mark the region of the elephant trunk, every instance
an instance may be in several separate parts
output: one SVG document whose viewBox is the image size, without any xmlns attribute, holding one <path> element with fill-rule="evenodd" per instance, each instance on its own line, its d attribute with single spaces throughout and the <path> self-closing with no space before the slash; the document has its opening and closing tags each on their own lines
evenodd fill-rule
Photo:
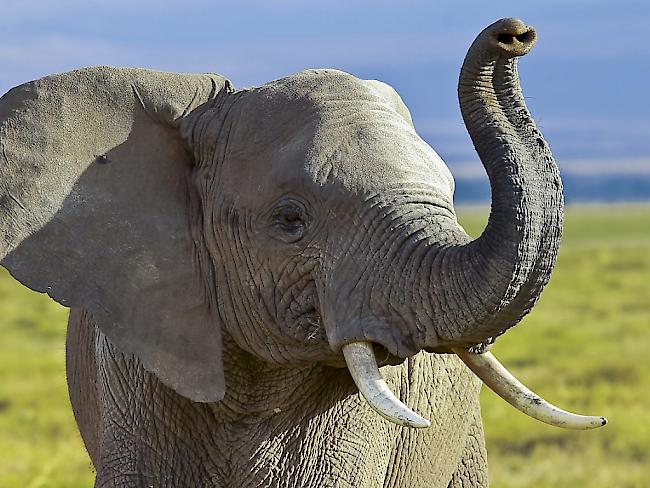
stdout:
<svg viewBox="0 0 650 488">
<path fill-rule="evenodd" d="M 437 294 L 443 293 L 441 308 L 464 309 L 464 313 L 446 314 L 451 320 L 437 333 L 440 343 L 457 347 L 489 344 L 499 335 L 518 322 L 532 307 L 548 280 L 556 258 L 561 237 L 563 204 L 562 187 L 558 168 L 548 147 L 525 105 L 517 73 L 516 58 L 529 52 L 536 40 L 536 32 L 517 19 L 503 19 L 485 29 L 470 47 L 461 71 L 458 92 L 462 115 L 474 145 L 486 169 L 492 189 L 492 209 L 486 229 L 478 239 L 460 246 L 451 246 L 441 251 L 441 273 L 432 273 L 432 290 Z"/>
</svg>

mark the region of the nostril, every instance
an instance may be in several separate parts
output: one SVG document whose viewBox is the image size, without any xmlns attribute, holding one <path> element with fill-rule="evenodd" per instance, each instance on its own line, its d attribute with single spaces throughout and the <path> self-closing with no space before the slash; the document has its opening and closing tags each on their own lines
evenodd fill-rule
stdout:
<svg viewBox="0 0 650 488">
<path fill-rule="evenodd" d="M 515 37 L 518 41 L 522 43 L 526 43 L 532 41 L 534 37 L 534 36 L 531 30 L 526 32 L 515 36 Z"/>
<path fill-rule="evenodd" d="M 497 35 L 497 41 L 503 44 L 511 44 L 514 42 L 514 38 L 519 36 L 514 36 L 511 34 L 507 34 L 503 33 Z"/>
</svg>

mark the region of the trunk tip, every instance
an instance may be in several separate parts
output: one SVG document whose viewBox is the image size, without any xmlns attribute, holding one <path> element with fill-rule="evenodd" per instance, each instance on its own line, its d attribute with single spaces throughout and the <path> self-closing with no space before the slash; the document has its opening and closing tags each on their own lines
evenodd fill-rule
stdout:
<svg viewBox="0 0 650 488">
<path fill-rule="evenodd" d="M 508 57 L 522 56 L 530 52 L 537 40 L 537 34 L 534 28 L 529 26 L 519 19 L 509 18 L 505 18 L 496 22 L 485 29 L 482 34 L 486 38 L 489 47 L 495 50 L 501 55 Z"/>
</svg>

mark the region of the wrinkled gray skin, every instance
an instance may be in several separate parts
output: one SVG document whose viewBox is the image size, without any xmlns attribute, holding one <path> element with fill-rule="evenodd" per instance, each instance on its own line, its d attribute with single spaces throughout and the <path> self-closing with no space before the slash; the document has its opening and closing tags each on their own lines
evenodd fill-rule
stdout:
<svg viewBox="0 0 650 488">
<path fill-rule="evenodd" d="M 453 179 L 440 158 L 414 131 L 408 111 L 391 87 L 332 70 L 310 70 L 252 89 L 237 91 L 217 75 L 180 75 L 132 69 L 92 68 L 49 77 L 15 88 L 0 100 L 2 162 L 0 259 L 18 280 L 72 308 L 68 331 L 68 378 L 75 415 L 97 473 L 96 487 L 199 486 L 230 487 L 404 487 L 487 486 L 487 466 L 478 400 L 480 381 L 449 351 L 453 346 L 482 350 L 529 311 L 550 276 L 560 239 L 562 207 L 561 184 L 552 155 L 524 105 L 516 70 L 516 57 L 529 52 L 536 33 L 519 21 L 505 19 L 484 30 L 469 51 L 460 77 L 459 96 L 466 125 L 490 178 L 493 191 L 492 213 L 484 234 L 473 242 L 458 224 L 452 207 Z M 358 339 L 374 342 L 385 379 L 401 401 L 432 421 L 430 429 L 414 430 L 391 424 L 374 414 L 359 395 L 342 359 L 341 346 Z"/>
</svg>

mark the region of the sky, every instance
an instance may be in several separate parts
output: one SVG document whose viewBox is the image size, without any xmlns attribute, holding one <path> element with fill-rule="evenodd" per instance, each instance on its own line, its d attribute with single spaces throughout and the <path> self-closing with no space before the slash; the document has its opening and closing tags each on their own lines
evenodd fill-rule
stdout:
<svg viewBox="0 0 650 488">
<path fill-rule="evenodd" d="M 399 92 L 412 113 L 417 131 L 447 161 L 456 176 L 471 177 L 484 174 L 460 117 L 456 95 L 458 73 L 468 46 L 483 28 L 501 17 L 518 17 L 538 29 L 538 43 L 532 53 L 520 61 L 520 73 L 527 104 L 554 151 L 562 170 L 575 175 L 605 174 L 650 175 L 650 2 L 627 0 L 610 1 L 586 0 L 493 1 L 275 0 L 257 1 L 177 0 L 0 0 L 2 19 L 0 34 L 0 91 L 48 74 L 93 65 L 134 66 L 181 72 L 215 72 L 229 77 L 236 87 L 255 86 L 306 68 L 339 68 L 360 77 L 388 82 Z"/>
</svg>

